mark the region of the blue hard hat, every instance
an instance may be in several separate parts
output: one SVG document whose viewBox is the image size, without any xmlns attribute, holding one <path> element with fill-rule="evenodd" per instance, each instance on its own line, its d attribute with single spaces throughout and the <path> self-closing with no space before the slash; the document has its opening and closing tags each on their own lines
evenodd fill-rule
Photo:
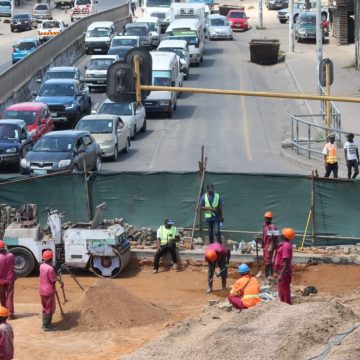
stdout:
<svg viewBox="0 0 360 360">
<path fill-rule="evenodd" d="M 249 273 L 250 269 L 248 265 L 246 264 L 242 264 L 238 267 L 238 271 L 240 274 L 244 274 Z"/>
</svg>

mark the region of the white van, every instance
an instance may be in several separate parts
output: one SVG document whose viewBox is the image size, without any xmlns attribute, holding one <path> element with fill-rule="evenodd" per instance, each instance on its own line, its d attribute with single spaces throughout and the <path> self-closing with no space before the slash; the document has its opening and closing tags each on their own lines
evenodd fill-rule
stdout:
<svg viewBox="0 0 360 360">
<path fill-rule="evenodd" d="M 147 24 L 148 28 L 149 26 L 150 34 L 151 46 L 154 48 L 158 46 L 160 41 L 160 36 L 161 32 L 160 28 L 159 19 L 156 17 L 141 17 L 136 19 L 136 23 L 142 23 Z"/>
<path fill-rule="evenodd" d="M 201 22 L 203 30 L 205 27 L 205 22 L 206 18 L 205 9 L 205 3 L 182 3 L 184 2 L 178 3 L 176 2 L 171 4 L 170 13 L 170 24 L 174 22 L 175 20 L 180 19 L 197 19 Z"/>
<path fill-rule="evenodd" d="M 115 26 L 113 22 L 109 21 L 103 21 L 99 22 L 94 22 L 88 26 L 85 37 L 85 50 L 86 54 L 97 53 L 107 53 L 110 46 L 111 41 L 115 34 Z"/>
<path fill-rule="evenodd" d="M 151 52 L 152 60 L 152 85 L 163 86 L 181 86 L 182 75 L 180 72 L 180 67 L 178 57 L 172 52 Z M 176 110 L 177 102 L 177 96 L 176 92 L 170 91 L 152 91 L 143 103 L 146 113 L 154 112 L 159 113 L 165 113 L 169 117 L 171 117 L 174 110 Z"/>
<path fill-rule="evenodd" d="M 161 31 L 163 34 L 170 23 L 170 8 L 172 1 L 173 0 L 144 0 L 144 4 L 143 9 L 144 16 L 151 17 L 156 17 L 159 19 L 160 29 L 161 27 Z"/>
<path fill-rule="evenodd" d="M 157 49 L 158 51 L 173 52 L 179 57 L 181 66 L 181 71 L 184 75 L 184 78 L 187 79 L 189 74 L 190 61 L 190 57 L 189 50 L 187 43 L 185 40 L 162 40 Z"/>
</svg>

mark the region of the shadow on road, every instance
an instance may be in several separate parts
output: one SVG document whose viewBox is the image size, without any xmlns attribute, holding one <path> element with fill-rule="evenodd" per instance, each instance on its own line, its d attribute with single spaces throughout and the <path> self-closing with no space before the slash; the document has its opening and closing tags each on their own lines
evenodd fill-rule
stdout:
<svg viewBox="0 0 360 360">
<path fill-rule="evenodd" d="M 215 55 L 223 53 L 223 48 L 218 48 L 212 47 L 214 48 L 207 48 L 204 50 L 204 54 L 205 58 L 207 56 Z M 199 66 L 203 66 L 202 64 Z"/>
<path fill-rule="evenodd" d="M 178 110 L 181 110 L 179 111 L 174 111 L 172 119 L 175 120 L 184 119 L 191 120 L 191 118 L 196 108 L 196 106 L 192 105 L 188 105 L 178 104 Z"/>
<path fill-rule="evenodd" d="M 212 67 L 214 65 L 215 61 L 215 59 L 210 59 L 204 58 L 204 59 L 200 66 L 203 67 Z"/>
</svg>

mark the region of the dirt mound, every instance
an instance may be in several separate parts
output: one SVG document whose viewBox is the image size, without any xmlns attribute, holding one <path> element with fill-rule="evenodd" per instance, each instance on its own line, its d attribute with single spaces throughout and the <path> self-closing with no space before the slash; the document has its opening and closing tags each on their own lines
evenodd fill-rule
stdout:
<svg viewBox="0 0 360 360">
<path fill-rule="evenodd" d="M 66 316 L 67 327 L 73 328 L 79 331 L 93 331 L 111 329 L 118 327 L 124 328 L 139 327 L 161 322 L 166 320 L 167 312 L 160 307 L 134 295 L 129 291 L 110 280 L 99 280 L 92 286 L 85 291 L 77 303 L 73 305 L 73 311 L 68 312 Z"/>
</svg>

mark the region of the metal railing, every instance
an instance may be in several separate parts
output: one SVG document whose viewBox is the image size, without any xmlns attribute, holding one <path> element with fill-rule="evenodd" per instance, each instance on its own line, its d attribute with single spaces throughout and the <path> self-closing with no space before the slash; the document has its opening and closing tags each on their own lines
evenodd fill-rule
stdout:
<svg viewBox="0 0 360 360">
<path fill-rule="evenodd" d="M 334 103 L 335 102 L 330 101 L 330 105 L 331 123 L 331 128 L 336 129 L 341 129 L 341 114 L 338 109 Z M 323 115 L 323 120 L 325 124 L 326 122 L 326 101 L 322 100 L 324 101 L 320 101 L 320 104 L 321 112 Z M 325 89 L 321 86 L 320 89 L 321 95 L 326 95 Z"/>
</svg>

